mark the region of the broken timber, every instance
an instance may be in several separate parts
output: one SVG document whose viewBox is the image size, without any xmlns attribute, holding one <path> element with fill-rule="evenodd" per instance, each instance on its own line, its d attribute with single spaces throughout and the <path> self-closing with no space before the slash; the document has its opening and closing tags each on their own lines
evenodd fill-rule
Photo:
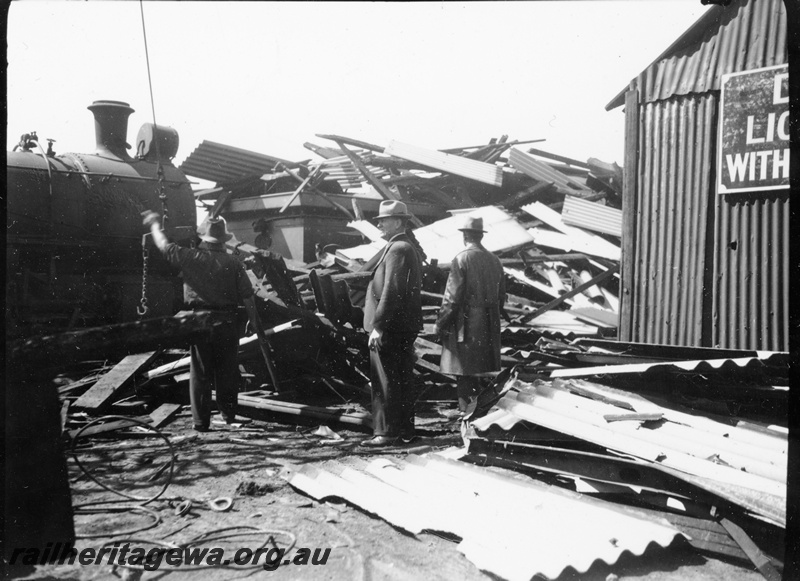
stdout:
<svg viewBox="0 0 800 581">
<path fill-rule="evenodd" d="M 186 313 L 180 316 L 155 318 L 142 321 L 110 325 L 57 334 L 32 337 L 13 342 L 8 350 L 7 373 L 13 377 L 29 378 L 48 371 L 48 363 L 62 365 L 83 359 L 89 354 L 95 358 L 121 356 L 160 348 L 183 347 L 209 334 L 212 329 L 223 322 L 216 312 L 198 313 Z"/>
<path fill-rule="evenodd" d="M 257 392 L 239 394 L 238 399 L 239 407 L 262 410 L 268 412 L 302 417 L 323 422 L 335 422 L 347 425 L 352 429 L 362 431 L 372 431 L 372 420 L 370 414 L 358 413 L 346 413 L 341 410 L 335 410 L 327 408 L 293 403 L 257 397 L 252 394 Z M 216 392 L 212 392 L 212 397 L 216 402 Z"/>
<path fill-rule="evenodd" d="M 534 319 L 544 313 L 563 303 L 564 301 L 609 278 L 619 270 L 619 266 L 616 265 L 599 275 L 563 294 L 557 298 L 541 307 L 534 312 L 518 318 L 515 322 L 523 323 Z"/>
<path fill-rule="evenodd" d="M 149 415 L 152 422 L 151 426 L 154 428 L 160 428 L 170 422 L 175 415 L 179 412 L 182 406 L 178 404 L 165 403 L 160 406 Z"/>
<path fill-rule="evenodd" d="M 100 412 L 107 408 L 112 403 L 112 399 L 118 392 L 131 385 L 136 374 L 150 363 L 157 355 L 157 350 L 146 353 L 127 356 L 109 372 L 105 375 L 77 400 L 74 405 L 78 408 Z"/>
</svg>

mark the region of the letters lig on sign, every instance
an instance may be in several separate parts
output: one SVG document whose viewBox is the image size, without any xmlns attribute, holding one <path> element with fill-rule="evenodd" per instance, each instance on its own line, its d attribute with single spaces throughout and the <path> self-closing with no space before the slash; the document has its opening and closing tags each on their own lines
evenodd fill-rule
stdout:
<svg viewBox="0 0 800 581">
<path fill-rule="evenodd" d="M 719 155 L 717 168 L 718 182 L 718 193 L 724 194 L 789 188 L 789 156 L 790 152 L 789 123 L 788 65 L 772 67 L 724 75 L 721 88 Z"/>
</svg>

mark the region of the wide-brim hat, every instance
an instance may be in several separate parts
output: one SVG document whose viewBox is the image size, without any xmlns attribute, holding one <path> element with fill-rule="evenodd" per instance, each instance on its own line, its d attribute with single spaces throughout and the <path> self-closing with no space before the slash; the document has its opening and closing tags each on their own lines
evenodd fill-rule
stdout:
<svg viewBox="0 0 800 581">
<path fill-rule="evenodd" d="M 379 208 L 379 212 L 375 219 L 378 220 L 385 218 L 402 218 L 407 219 L 412 217 L 408 212 L 406 204 L 404 202 L 393 200 L 386 200 L 381 202 Z"/>
<path fill-rule="evenodd" d="M 463 226 L 457 229 L 463 231 L 488 232 L 484 228 L 483 221 L 483 217 L 475 217 L 469 216 L 464 219 Z"/>
<path fill-rule="evenodd" d="M 231 233 L 227 231 L 227 226 L 224 218 L 219 217 L 205 220 L 201 226 L 199 234 L 202 241 L 213 243 L 225 243 L 233 237 Z"/>
</svg>

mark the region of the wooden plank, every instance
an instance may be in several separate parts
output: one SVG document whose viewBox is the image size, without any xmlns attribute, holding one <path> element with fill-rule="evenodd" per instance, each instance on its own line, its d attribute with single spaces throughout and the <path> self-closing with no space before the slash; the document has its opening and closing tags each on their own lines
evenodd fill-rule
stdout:
<svg viewBox="0 0 800 581">
<path fill-rule="evenodd" d="M 320 197 L 324 201 L 335 208 L 341 211 L 352 220 L 354 217 L 349 210 L 337 202 L 333 200 L 326 194 L 305 180 L 295 173 L 291 171 L 282 164 L 278 164 L 276 167 L 284 170 L 299 183 L 301 184 L 300 188 L 294 193 L 290 200 L 280 211 L 281 212 L 301 193 L 302 189 L 308 187 L 309 190 Z M 320 167 L 318 166 L 314 172 L 316 174 Z"/>
<path fill-rule="evenodd" d="M 433 150 L 429 150 L 416 146 L 393 141 L 386 147 L 386 153 L 421 164 L 439 171 L 460 176 L 501 188 L 503 175 L 502 170 L 499 166 Z"/>
<path fill-rule="evenodd" d="M 151 426 L 155 428 L 159 428 L 169 423 L 182 407 L 180 404 L 175 404 L 167 403 L 160 406 L 149 415 L 152 420 Z"/>
<path fill-rule="evenodd" d="M 725 518 L 721 518 L 720 523 L 746 554 L 751 561 L 758 569 L 767 581 L 781 581 L 781 576 L 775 569 L 770 561 L 758 547 L 749 537 L 743 529 L 731 521 Z"/>
<path fill-rule="evenodd" d="M 317 137 L 331 140 L 340 143 L 346 143 L 352 146 L 374 151 L 380 153 L 384 153 L 384 148 L 370 143 L 345 137 L 336 135 L 322 134 L 316 134 Z"/>
<path fill-rule="evenodd" d="M 368 182 L 387 200 L 399 200 L 400 196 L 391 191 L 388 187 L 369 170 L 358 155 L 348 149 L 344 142 L 337 141 L 337 143 Z M 412 215 L 410 221 L 417 226 L 422 226 L 422 222 L 417 217 Z"/>
<path fill-rule="evenodd" d="M 88 354 L 95 358 L 120 358 L 131 353 L 138 353 L 157 348 L 182 347 L 208 335 L 213 328 L 221 323 L 219 313 L 209 311 L 201 313 L 186 313 L 173 317 L 161 317 L 132 322 L 116 324 L 49 335 L 44 335 L 15 341 L 7 349 L 7 371 L 15 376 L 32 377 L 51 373 L 54 366 L 61 368 L 73 361 L 85 360 Z"/>
<path fill-rule="evenodd" d="M 621 421 L 657 421 L 663 419 L 663 413 L 631 413 L 627 414 L 607 414 L 602 417 L 608 422 Z"/>
<path fill-rule="evenodd" d="M 314 180 L 321 169 L 321 167 L 319 164 L 300 184 L 293 194 L 279 210 L 278 213 L 283 213 L 294 201 L 312 180 Z"/>
<path fill-rule="evenodd" d="M 591 170 L 591 166 L 587 163 L 581 161 L 547 152 L 534 148 L 529 148 L 527 153 L 529 153 L 557 161 L 563 163 L 584 169 Z"/>
<path fill-rule="evenodd" d="M 128 386 L 136 374 L 150 363 L 159 351 L 151 351 L 146 353 L 127 356 L 109 372 L 101 378 L 85 393 L 75 402 L 75 407 L 90 410 L 101 411 L 112 403 L 111 400 L 117 392 Z"/>
<path fill-rule="evenodd" d="M 357 430 L 372 430 L 372 419 L 370 414 L 358 413 L 346 413 L 342 410 L 293 403 L 275 400 L 270 400 L 257 397 L 248 396 L 240 394 L 237 399 L 239 407 L 258 409 L 277 414 L 301 417 L 318 421 L 340 423 Z M 216 392 L 212 392 L 212 397 L 216 402 Z"/>
</svg>

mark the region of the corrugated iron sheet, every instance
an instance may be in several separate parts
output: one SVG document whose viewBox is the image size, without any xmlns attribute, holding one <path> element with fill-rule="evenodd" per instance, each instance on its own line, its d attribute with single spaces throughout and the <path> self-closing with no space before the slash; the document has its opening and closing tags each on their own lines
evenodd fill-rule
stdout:
<svg viewBox="0 0 800 581">
<path fill-rule="evenodd" d="M 570 386 L 540 383 L 534 385 L 516 381 L 490 414 L 471 423 L 477 430 L 485 430 L 494 424 L 506 429 L 514 423 L 505 414 L 645 460 L 657 467 L 663 466 L 678 475 L 684 474 L 710 482 L 714 490 L 783 526 L 786 522 L 786 512 L 788 439 L 785 434 L 767 434 L 746 428 L 730 426 L 707 418 L 661 407 L 639 396 L 584 382 L 579 384 L 578 395 L 570 391 Z M 622 421 L 607 421 L 604 416 L 630 413 L 632 409 L 639 413 L 661 413 L 663 419 L 658 422 Z M 591 399 L 592 391 L 596 392 L 597 399 Z"/>
<path fill-rule="evenodd" d="M 499 166 L 470 159 L 460 156 L 427 149 L 395 141 L 391 141 L 385 149 L 385 154 L 391 155 L 451 174 L 457 175 L 499 187 L 502 186 L 502 170 Z"/>
<path fill-rule="evenodd" d="M 429 225 L 413 230 L 416 237 L 429 259 L 436 259 L 441 263 L 448 263 L 460 252 L 464 250 L 463 235 L 458 229 L 462 226 L 466 216 L 483 217 L 484 228 L 486 232 L 482 241 L 483 246 L 491 252 L 507 251 L 531 243 L 533 239 L 523 226 L 509 214 L 497 207 L 491 206 L 486 206 L 461 212 L 456 215 L 435 222 Z"/>
<path fill-rule="evenodd" d="M 551 310 L 543 313 L 525 324 L 530 328 L 522 327 L 516 327 L 510 326 L 503 329 L 503 333 L 516 333 L 533 335 L 536 333 L 548 334 L 562 338 L 571 338 L 590 336 L 597 336 L 599 333 L 599 329 L 596 325 L 592 325 L 582 322 L 574 315 L 567 311 L 555 310 Z"/>
<path fill-rule="evenodd" d="M 566 225 L 563 221 L 561 215 L 541 202 L 535 202 L 520 207 L 520 209 L 537 218 L 549 226 L 568 236 L 572 247 L 596 256 L 601 256 L 613 260 L 621 260 L 621 248 L 600 237 L 571 226 Z M 537 236 L 546 237 L 545 231 L 537 230 Z"/>
<path fill-rule="evenodd" d="M 594 231 L 621 237 L 622 233 L 622 214 L 621 210 L 570 196 L 565 196 L 562 212 L 562 219 L 565 224 L 579 227 Z"/>
<path fill-rule="evenodd" d="M 551 371 L 551 377 L 585 377 L 597 375 L 643 374 L 649 372 L 670 372 L 674 373 L 687 372 L 703 373 L 713 371 L 734 371 L 745 368 L 750 369 L 779 368 L 789 371 L 789 357 L 787 353 L 771 353 L 756 357 L 730 358 L 687 361 L 680 361 L 610 365 L 569 369 L 559 369 Z"/>
<path fill-rule="evenodd" d="M 633 200 L 634 226 L 632 233 L 630 263 L 632 268 L 622 272 L 623 294 L 623 314 L 632 313 L 630 327 L 620 340 L 691 346 L 708 345 L 704 340 L 704 312 L 711 313 L 705 278 L 710 269 L 710 236 L 713 214 L 710 209 L 717 113 L 717 101 L 712 95 L 702 95 L 644 105 L 640 116 L 636 194 Z"/>
<path fill-rule="evenodd" d="M 414 234 L 429 260 L 435 259 L 442 264 L 449 263 L 460 252 L 464 249 L 463 236 L 458 229 L 463 225 L 464 216 L 482 217 L 486 233 L 482 241 L 483 247 L 492 252 L 507 251 L 531 243 L 532 238 L 525 229 L 510 215 L 499 208 L 492 206 L 486 206 L 467 211 L 459 212 L 457 216 L 452 216 L 414 230 Z M 349 258 L 361 258 L 372 251 L 370 257 L 375 255 L 385 244 L 378 229 L 368 222 L 362 221 L 348 222 L 348 227 L 354 228 L 372 240 L 371 243 L 347 249 L 338 249 L 338 253 Z"/>
<path fill-rule="evenodd" d="M 787 40 L 787 17 L 785 8 L 782 0 L 739 0 L 726 7 L 714 6 L 671 46 L 638 76 L 639 102 L 644 103 L 667 99 L 677 95 L 685 95 L 719 90 L 721 76 L 729 73 L 784 64 L 788 62 Z M 624 104 L 624 90 L 606 108 L 611 109 Z"/>
<path fill-rule="evenodd" d="M 329 158 L 319 163 L 321 170 L 325 175 L 325 181 L 337 181 L 343 189 L 352 188 L 357 188 L 366 183 L 366 179 L 347 156 L 340 156 Z M 362 150 L 353 150 L 353 153 L 363 158 L 365 165 L 373 175 L 380 178 L 390 174 L 385 168 L 370 165 L 368 161 L 372 158 L 373 153 Z"/>
<path fill-rule="evenodd" d="M 179 167 L 185 174 L 218 183 L 225 183 L 234 182 L 246 177 L 259 175 L 271 172 L 277 163 L 282 163 L 291 168 L 298 167 L 295 162 L 234 147 L 210 141 L 204 140 Z"/>
<path fill-rule="evenodd" d="M 591 193 L 589 189 L 582 183 L 575 180 L 547 164 L 516 148 L 509 149 L 509 164 L 516 169 L 524 173 L 537 181 L 545 183 L 552 182 L 564 192 L 580 191 Z"/>
<path fill-rule="evenodd" d="M 723 195 L 716 198 L 716 215 L 713 284 L 713 313 L 712 344 L 730 348 L 773 350 L 789 350 L 789 310 L 791 270 L 789 264 L 791 238 L 789 193 L 762 194 Z"/>
<path fill-rule="evenodd" d="M 680 533 L 665 521 L 632 514 L 614 505 L 526 478 L 506 476 L 486 469 L 432 455 L 422 457 L 410 455 L 405 460 L 380 458 L 369 462 L 355 458 L 348 459 L 346 463 L 328 462 L 315 466 L 306 465 L 289 479 L 291 485 L 318 499 L 333 496 L 341 497 L 412 533 L 429 530 L 450 532 L 463 538 L 457 548 L 479 568 L 501 578 L 517 581 L 528 581 L 537 574 L 554 580 L 568 567 L 584 573 L 597 559 L 613 565 L 626 550 L 635 555 L 642 555 L 652 541 L 665 548 Z M 518 529 L 524 522 L 524 534 L 509 534 Z"/>
</svg>

